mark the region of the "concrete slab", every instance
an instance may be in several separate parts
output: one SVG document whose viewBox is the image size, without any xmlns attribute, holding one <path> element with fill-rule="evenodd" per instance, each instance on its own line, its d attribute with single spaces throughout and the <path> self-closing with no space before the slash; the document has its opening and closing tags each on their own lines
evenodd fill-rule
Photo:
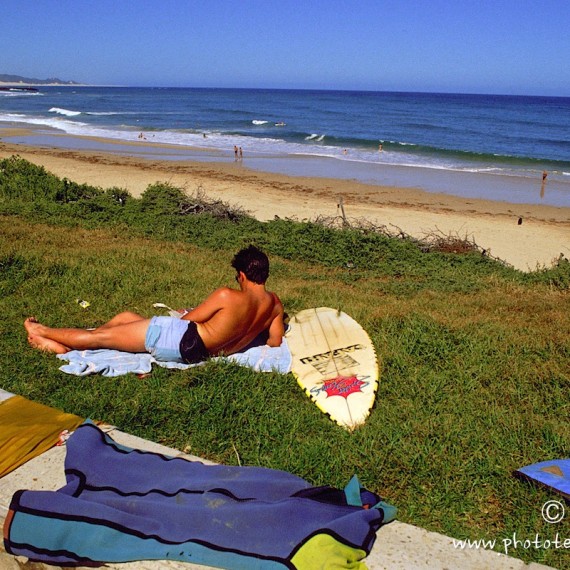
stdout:
<svg viewBox="0 0 570 570">
<path fill-rule="evenodd" d="M 537 564 L 527 564 L 522 561 L 491 550 L 479 549 L 462 549 L 455 546 L 452 538 L 411 525 L 396 520 L 380 529 L 377 534 L 377 539 L 370 555 L 366 559 L 369 570 L 449 570 L 453 569 L 470 570 L 546 570 L 551 567 Z"/>
<path fill-rule="evenodd" d="M 379 530 L 374 548 L 366 560 L 369 570 L 447 570 L 451 569 L 472 570 L 549 570 L 547 566 L 536 564 L 527 565 L 522 561 L 490 550 L 478 549 L 462 549 L 454 545 L 452 538 L 394 520 Z M 65 446 L 53 448 L 23 465 L 0 480 L 0 522 L 4 521 L 13 493 L 20 489 L 55 490 L 65 485 L 64 468 Z M 185 454 L 179 451 L 123 432 L 112 426 L 99 426 L 121 445 L 212 464 L 198 457 Z M 110 564 L 105 567 L 116 570 L 206 570 L 210 567 L 188 563 L 167 561 L 139 561 L 131 563 Z M 0 570 L 20 570 L 26 568 L 37 570 L 52 570 L 57 567 L 40 564 L 28 565 L 25 558 L 16 558 L 9 555 L 0 546 Z"/>
<path fill-rule="evenodd" d="M 3 521 L 8 511 L 11 498 L 16 491 L 23 489 L 55 491 L 66 484 L 64 472 L 64 462 L 66 450 L 65 446 L 59 446 L 50 449 L 38 457 L 34 458 L 0 479 L 0 513 Z"/>
<path fill-rule="evenodd" d="M 13 396 L 15 394 L 13 394 L 2 389 L 0 389 L 0 402 L 4 401 Z"/>
<path fill-rule="evenodd" d="M 142 438 L 123 432 L 112 426 L 109 426 L 105 431 L 119 444 L 129 447 L 176 457 L 184 458 L 190 461 L 198 461 L 207 464 L 215 464 L 212 462 L 193 455 L 186 454 L 177 450 L 157 443 L 151 442 Z"/>
</svg>

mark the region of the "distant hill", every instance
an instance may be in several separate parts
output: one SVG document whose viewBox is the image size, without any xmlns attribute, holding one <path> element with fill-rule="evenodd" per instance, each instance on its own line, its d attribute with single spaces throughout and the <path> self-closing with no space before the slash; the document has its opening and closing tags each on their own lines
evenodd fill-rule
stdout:
<svg viewBox="0 0 570 570">
<path fill-rule="evenodd" d="M 56 78 L 41 79 L 31 78 L 16 75 L 4 74 L 0 74 L 0 83 L 17 84 L 44 85 L 56 84 L 59 85 L 81 85 L 77 82 L 73 81 L 66 81 Z"/>
</svg>

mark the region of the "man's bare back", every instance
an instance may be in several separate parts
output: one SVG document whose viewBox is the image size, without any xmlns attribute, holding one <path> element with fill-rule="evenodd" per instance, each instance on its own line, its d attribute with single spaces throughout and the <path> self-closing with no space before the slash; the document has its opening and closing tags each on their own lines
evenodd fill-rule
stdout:
<svg viewBox="0 0 570 570">
<path fill-rule="evenodd" d="M 199 334 L 208 350 L 212 354 L 231 354 L 240 350 L 249 344 L 263 331 L 267 330 L 270 335 L 266 343 L 270 346 L 280 346 L 284 331 L 283 322 L 283 307 L 278 297 L 273 293 L 266 291 L 264 286 L 249 282 L 243 275 L 240 279 L 240 291 L 228 288 L 219 289 L 210 295 L 202 304 L 185 315 L 183 319 L 196 322 Z"/>
</svg>

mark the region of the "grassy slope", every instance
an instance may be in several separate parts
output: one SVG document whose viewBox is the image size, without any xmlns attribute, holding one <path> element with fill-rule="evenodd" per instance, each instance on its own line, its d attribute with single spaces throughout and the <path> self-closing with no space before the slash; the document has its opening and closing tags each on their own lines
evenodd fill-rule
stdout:
<svg viewBox="0 0 570 570">
<path fill-rule="evenodd" d="M 512 470 L 528 463 L 568 455 L 570 364 L 570 272 L 565 261 L 551 270 L 525 275 L 477 255 L 457 256 L 422 253 L 414 244 L 353 231 L 334 232 L 315 225 L 278 221 L 266 225 L 243 217 L 233 222 L 206 216 L 179 216 L 180 197 L 175 189 L 150 190 L 141 200 L 130 200 L 115 189 L 106 193 L 68 185 L 57 195 L 62 183 L 19 163 L 17 173 L 6 163 L 0 167 L 0 256 L 0 308 L 4 316 L 0 329 L 0 371 L 2 388 L 81 415 L 112 422 L 126 431 L 225 463 L 259 465 L 288 470 L 316 484 L 343 486 L 355 472 L 367 487 L 379 492 L 399 508 L 399 519 L 460 538 L 501 540 L 508 537 L 553 539 L 557 531 L 562 537 L 569 524 L 548 525 L 541 519 L 541 505 L 553 495 L 513 479 Z M 356 318 L 370 334 L 381 361 L 382 374 L 376 405 L 366 425 L 351 435 L 331 423 L 302 393 L 291 375 L 259 374 L 233 366 L 212 363 L 184 373 L 157 369 L 143 381 L 131 375 L 112 380 L 101 377 L 78 378 L 62 374 L 54 357 L 29 350 L 21 323 L 30 314 L 51 325 L 93 326 L 125 308 L 151 315 L 153 301 L 181 307 L 196 304 L 215 287 L 232 282 L 228 264 L 235 249 L 251 241 L 267 249 L 273 262 L 269 286 L 278 292 L 290 313 L 312 306 L 338 306 Z M 511 552 L 516 556 L 561 567 L 568 552 L 533 548 Z M 87 299 L 92 305 L 83 310 L 75 300 Z"/>
</svg>

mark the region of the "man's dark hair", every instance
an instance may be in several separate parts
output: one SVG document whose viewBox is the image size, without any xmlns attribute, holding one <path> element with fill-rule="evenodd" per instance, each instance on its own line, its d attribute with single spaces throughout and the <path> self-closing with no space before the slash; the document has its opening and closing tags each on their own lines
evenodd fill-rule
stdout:
<svg viewBox="0 0 570 570">
<path fill-rule="evenodd" d="M 269 261 L 267 255 L 251 244 L 250 246 L 239 251 L 234 257 L 231 264 L 236 271 L 244 273 L 248 280 L 258 284 L 264 284 L 269 276 Z"/>
</svg>

